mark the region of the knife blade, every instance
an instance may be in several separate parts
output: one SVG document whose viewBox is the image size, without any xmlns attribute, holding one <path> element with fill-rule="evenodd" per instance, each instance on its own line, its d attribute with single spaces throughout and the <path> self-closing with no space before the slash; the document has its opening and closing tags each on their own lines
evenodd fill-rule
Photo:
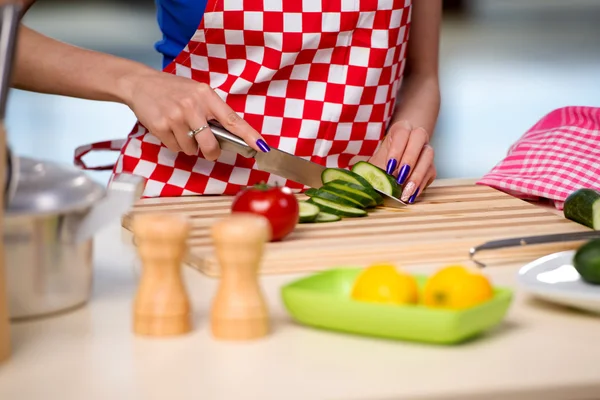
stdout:
<svg viewBox="0 0 600 400">
<path fill-rule="evenodd" d="M 313 188 L 317 189 L 323 186 L 321 176 L 326 167 L 275 148 L 266 153 L 256 151 L 245 143 L 244 140 L 228 131 L 219 122 L 210 120 L 209 122 L 210 128 L 219 143 L 222 150 L 231 151 L 236 153 L 246 158 L 253 158 L 256 160 L 258 169 L 293 181 Z M 383 205 L 388 207 L 399 208 L 406 206 L 406 203 L 377 189 L 374 189 L 384 198 Z"/>
<path fill-rule="evenodd" d="M 209 123 L 211 130 L 217 139 L 222 150 L 232 151 L 246 158 L 253 158 L 256 160 L 258 169 L 317 189 L 322 186 L 321 174 L 325 170 L 324 166 L 304 159 L 274 148 L 270 151 L 266 153 L 256 151 L 245 143 L 244 140 L 228 131 L 216 122 L 210 121 Z"/>
</svg>

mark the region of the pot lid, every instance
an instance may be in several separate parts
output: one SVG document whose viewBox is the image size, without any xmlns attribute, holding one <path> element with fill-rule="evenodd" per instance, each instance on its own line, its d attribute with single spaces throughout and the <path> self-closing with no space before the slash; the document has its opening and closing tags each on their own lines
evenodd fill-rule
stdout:
<svg viewBox="0 0 600 400">
<path fill-rule="evenodd" d="M 41 161 L 23 157 L 18 157 L 17 176 L 11 177 L 17 181 L 15 193 L 6 210 L 7 214 L 51 214 L 64 213 L 79 210 L 83 210 L 89 207 L 105 195 L 105 190 L 100 184 L 93 180 L 83 172 L 73 167 L 47 161 Z"/>
</svg>

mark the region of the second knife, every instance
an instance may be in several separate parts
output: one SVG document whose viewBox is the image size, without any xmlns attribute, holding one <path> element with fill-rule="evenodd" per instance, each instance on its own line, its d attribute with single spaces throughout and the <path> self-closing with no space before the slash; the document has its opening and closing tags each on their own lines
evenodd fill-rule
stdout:
<svg viewBox="0 0 600 400">
<path fill-rule="evenodd" d="M 469 253 L 471 260 L 481 267 L 486 266 L 482 263 L 472 258 L 479 251 L 521 246 L 530 245 L 552 243 L 574 241 L 584 240 L 589 239 L 600 238 L 600 231 L 586 231 L 582 232 L 577 232 L 542 235 L 534 236 L 520 237 L 490 241 L 477 246 L 470 249 Z"/>
</svg>

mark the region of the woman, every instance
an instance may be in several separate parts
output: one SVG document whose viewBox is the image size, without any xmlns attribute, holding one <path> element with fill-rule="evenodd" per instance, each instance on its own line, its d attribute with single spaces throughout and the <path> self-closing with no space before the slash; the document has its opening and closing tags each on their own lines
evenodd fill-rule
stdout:
<svg viewBox="0 0 600 400">
<path fill-rule="evenodd" d="M 14 84 L 17 88 L 89 99 L 121 102 L 129 106 L 139 120 L 125 141 L 101 143 L 78 149 L 78 159 L 93 149 L 113 149 L 121 151 L 112 173 L 133 173 L 147 178 L 145 197 L 236 193 L 242 187 L 263 181 L 284 184 L 299 191 L 303 186 L 255 169 L 254 161 L 221 150 L 206 121 L 215 119 L 257 151 L 269 151 L 271 146 L 330 167 L 348 168 L 360 160 L 368 160 L 392 173 L 404 187 L 401 198 L 412 203 L 436 176 L 433 149 L 428 145 L 439 112 L 438 53 L 441 0 L 414 2 L 410 0 L 157 0 L 160 25 L 165 38 L 156 47 L 164 56 L 165 70 L 158 71 L 131 61 L 74 47 L 51 39 L 25 27 L 21 31 Z"/>
</svg>

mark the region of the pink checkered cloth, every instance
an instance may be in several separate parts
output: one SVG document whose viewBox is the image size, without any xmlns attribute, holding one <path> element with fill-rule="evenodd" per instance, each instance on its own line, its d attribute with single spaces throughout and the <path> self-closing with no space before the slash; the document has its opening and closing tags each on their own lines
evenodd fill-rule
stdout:
<svg viewBox="0 0 600 400">
<path fill-rule="evenodd" d="M 600 190 L 600 108 L 572 106 L 558 109 L 549 113 L 530 129 L 514 144 L 510 147 L 507 156 L 476 184 L 487 185 L 525 200 L 540 201 L 545 199 L 551 201 L 557 209 L 562 210 L 567 196 L 574 191 L 582 187 Z"/>
</svg>

